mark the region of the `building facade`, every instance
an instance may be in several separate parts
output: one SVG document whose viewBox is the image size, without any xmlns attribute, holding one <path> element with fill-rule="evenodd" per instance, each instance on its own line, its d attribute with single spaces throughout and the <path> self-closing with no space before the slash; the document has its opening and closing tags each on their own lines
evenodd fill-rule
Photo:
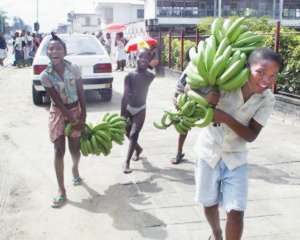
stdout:
<svg viewBox="0 0 300 240">
<path fill-rule="evenodd" d="M 100 17 L 103 24 L 103 26 L 110 23 L 120 23 L 127 24 L 132 22 L 143 21 L 144 19 L 144 1 L 140 0 L 99 0 L 96 7 L 96 13 L 101 16 Z"/>
<path fill-rule="evenodd" d="M 186 27 L 190 25 L 198 24 L 201 18 L 221 16 L 223 17 L 241 15 L 256 16 L 258 17 L 263 16 L 267 16 L 275 20 L 281 20 L 283 25 L 300 27 L 300 0 L 145 0 L 145 18 L 147 30 L 155 29 L 158 27 L 163 30 L 173 26 L 180 27 Z"/>
<path fill-rule="evenodd" d="M 70 23 L 68 31 L 70 32 L 83 33 L 94 33 L 98 32 L 101 28 L 101 19 L 99 15 L 98 14 L 88 13 L 77 13 L 71 12 L 69 13 L 68 14 L 68 20 Z"/>
</svg>

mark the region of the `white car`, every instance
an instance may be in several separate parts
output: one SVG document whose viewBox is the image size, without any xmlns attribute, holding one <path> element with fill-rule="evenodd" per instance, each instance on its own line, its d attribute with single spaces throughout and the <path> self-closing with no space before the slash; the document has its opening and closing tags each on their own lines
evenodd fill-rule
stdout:
<svg viewBox="0 0 300 240">
<path fill-rule="evenodd" d="M 113 80 L 111 59 L 110 58 L 102 44 L 97 39 L 97 38 L 91 35 L 81 34 L 58 34 L 58 37 L 62 39 L 66 43 L 67 51 L 67 55 L 65 59 L 79 66 L 81 70 L 84 90 L 95 90 L 99 92 L 103 101 L 110 101 L 112 97 L 112 84 Z M 51 36 L 49 35 L 44 38 L 39 47 L 34 58 L 32 67 L 33 69 L 32 95 L 34 104 L 39 105 L 43 103 L 43 98 L 46 93 L 44 88 L 41 84 L 40 78 L 40 74 L 47 66 L 50 60 L 47 56 L 47 47 Z"/>
</svg>

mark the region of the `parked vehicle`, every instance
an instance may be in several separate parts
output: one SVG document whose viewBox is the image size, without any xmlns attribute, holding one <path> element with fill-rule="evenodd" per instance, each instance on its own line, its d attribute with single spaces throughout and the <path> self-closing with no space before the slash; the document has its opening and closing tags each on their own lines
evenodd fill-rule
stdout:
<svg viewBox="0 0 300 240">
<path fill-rule="evenodd" d="M 102 101 L 110 101 L 112 97 L 112 84 L 113 80 L 111 60 L 103 45 L 97 40 L 97 38 L 91 35 L 81 34 L 57 34 L 66 44 L 67 48 L 67 55 L 65 59 L 79 66 L 81 70 L 84 89 L 86 91 L 98 91 L 101 95 Z M 39 105 L 43 103 L 43 99 L 46 94 L 44 87 L 41 85 L 40 74 L 47 66 L 49 62 L 49 58 L 47 56 L 47 47 L 51 36 L 49 35 L 44 38 L 39 47 L 34 58 L 32 67 L 33 69 L 32 94 L 34 104 Z"/>
</svg>

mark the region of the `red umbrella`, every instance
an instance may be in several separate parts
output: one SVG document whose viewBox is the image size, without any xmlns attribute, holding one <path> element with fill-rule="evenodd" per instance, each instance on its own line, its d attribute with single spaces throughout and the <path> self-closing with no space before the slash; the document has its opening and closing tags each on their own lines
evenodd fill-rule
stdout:
<svg viewBox="0 0 300 240">
<path fill-rule="evenodd" d="M 148 48 L 157 44 L 157 40 L 153 38 L 149 37 L 135 37 L 137 38 L 130 39 L 126 45 L 125 47 L 125 51 L 128 52 L 136 51 L 140 48 L 144 48 L 142 47 Z"/>
<path fill-rule="evenodd" d="M 106 25 L 104 29 L 105 31 L 110 32 L 120 32 L 124 30 L 125 30 L 126 26 L 125 24 L 117 23 L 112 23 L 107 25 Z"/>
</svg>

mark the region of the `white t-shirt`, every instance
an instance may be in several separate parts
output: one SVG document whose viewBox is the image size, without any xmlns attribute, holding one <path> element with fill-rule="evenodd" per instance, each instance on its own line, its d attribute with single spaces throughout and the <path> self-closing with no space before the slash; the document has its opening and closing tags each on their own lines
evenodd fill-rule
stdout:
<svg viewBox="0 0 300 240">
<path fill-rule="evenodd" d="M 222 158 L 226 165 L 231 170 L 242 165 L 247 163 L 247 150 L 246 141 L 235 133 L 234 131 L 225 124 L 222 124 L 218 127 L 214 127 L 211 123 L 211 125 L 201 130 L 197 141 L 194 147 L 194 150 L 198 157 L 198 159 L 205 160 L 213 169 Z M 260 94 L 253 94 L 245 103 L 244 101 L 241 89 L 233 92 L 221 92 L 221 96 L 217 108 L 229 114 L 243 125 L 248 126 L 250 121 L 252 118 L 260 124 L 264 127 L 272 112 L 275 102 L 275 98 L 273 94 L 269 89 Z"/>
</svg>

